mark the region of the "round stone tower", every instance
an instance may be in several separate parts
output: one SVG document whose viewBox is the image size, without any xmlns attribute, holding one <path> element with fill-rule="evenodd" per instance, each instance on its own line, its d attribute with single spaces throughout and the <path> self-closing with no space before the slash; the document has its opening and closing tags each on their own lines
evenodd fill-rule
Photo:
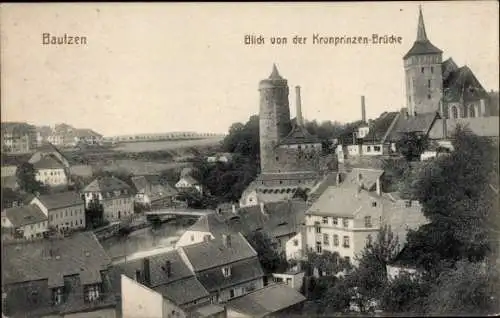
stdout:
<svg viewBox="0 0 500 318">
<path fill-rule="evenodd" d="M 281 77 L 275 65 L 273 65 L 273 69 L 271 74 L 268 78 L 261 81 L 259 85 L 260 97 L 259 127 L 260 141 L 260 164 L 262 173 L 271 172 L 278 172 L 279 163 L 276 157 L 275 148 L 281 138 L 285 137 L 289 133 L 291 129 L 290 113 L 288 96 L 289 90 L 287 80 Z"/>
</svg>

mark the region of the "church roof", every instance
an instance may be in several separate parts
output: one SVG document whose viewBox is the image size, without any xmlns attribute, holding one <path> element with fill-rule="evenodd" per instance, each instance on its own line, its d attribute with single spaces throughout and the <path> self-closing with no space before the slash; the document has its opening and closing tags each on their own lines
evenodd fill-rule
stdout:
<svg viewBox="0 0 500 318">
<path fill-rule="evenodd" d="M 400 115 L 397 119 L 393 128 L 391 131 L 388 131 L 387 140 L 392 141 L 398 140 L 404 133 L 419 132 L 427 134 L 433 126 L 436 120 L 440 118 L 438 113 L 434 112 L 430 112 L 428 113 L 422 113 L 407 117 Z"/>
<path fill-rule="evenodd" d="M 488 94 L 475 76 L 471 69 L 467 66 L 463 66 L 459 68 L 449 73 L 449 74 L 443 83 L 444 96 L 444 100 L 448 102 L 456 102 L 462 100 L 476 100 L 489 98 Z"/>
<path fill-rule="evenodd" d="M 458 69 L 458 67 L 451 57 L 446 60 L 442 62 L 442 78 L 444 82 L 452 72 Z"/>
<path fill-rule="evenodd" d="M 310 134 L 303 126 L 295 124 L 289 134 L 280 141 L 280 145 L 301 144 L 320 143 L 320 140 L 316 137 Z"/>
<path fill-rule="evenodd" d="M 408 52 L 402 59 L 406 59 L 411 56 L 417 55 L 434 54 L 438 54 L 443 52 L 431 43 L 427 37 L 421 8 L 419 8 L 419 15 L 417 31 L 417 38 L 412 47 Z"/>
</svg>

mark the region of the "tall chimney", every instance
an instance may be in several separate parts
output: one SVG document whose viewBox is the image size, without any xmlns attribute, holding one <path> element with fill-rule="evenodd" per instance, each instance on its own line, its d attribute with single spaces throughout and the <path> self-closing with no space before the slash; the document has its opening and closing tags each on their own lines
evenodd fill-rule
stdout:
<svg viewBox="0 0 500 318">
<path fill-rule="evenodd" d="M 165 264 L 165 271 L 167 275 L 167 277 L 170 277 L 171 275 L 171 261 L 169 260 L 167 260 Z"/>
<path fill-rule="evenodd" d="M 151 284 L 151 275 L 150 266 L 150 262 L 149 258 L 144 258 L 143 261 L 144 283 L 146 286 L 150 286 Z"/>
<path fill-rule="evenodd" d="M 366 115 L 365 100 L 365 96 L 361 96 L 361 108 L 362 122 L 365 123 L 366 123 Z"/>
<path fill-rule="evenodd" d="M 301 99 L 300 90 L 300 86 L 297 86 L 295 87 L 296 91 L 296 119 L 297 125 L 302 126 L 303 124 L 302 112 L 301 107 Z"/>
</svg>

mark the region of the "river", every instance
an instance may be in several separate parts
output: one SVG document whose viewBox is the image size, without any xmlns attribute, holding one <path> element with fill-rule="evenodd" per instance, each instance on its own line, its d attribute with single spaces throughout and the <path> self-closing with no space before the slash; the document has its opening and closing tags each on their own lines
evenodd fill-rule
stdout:
<svg viewBox="0 0 500 318">
<path fill-rule="evenodd" d="M 103 246 L 115 263 L 142 257 L 173 249 L 176 242 L 189 226 L 186 224 L 178 224 L 173 222 L 171 223 L 164 223 L 155 228 L 150 227 L 138 230 L 131 233 L 127 236 L 118 236 L 107 239 L 101 242 L 102 246 Z"/>
</svg>

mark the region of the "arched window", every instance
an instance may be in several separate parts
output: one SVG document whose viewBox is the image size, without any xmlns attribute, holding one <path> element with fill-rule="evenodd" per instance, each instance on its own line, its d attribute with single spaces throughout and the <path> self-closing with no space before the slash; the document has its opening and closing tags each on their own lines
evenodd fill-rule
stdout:
<svg viewBox="0 0 500 318">
<path fill-rule="evenodd" d="M 451 109 L 451 118 L 458 118 L 458 110 L 456 106 L 452 106 Z"/>
<path fill-rule="evenodd" d="M 473 118 L 476 117 L 476 113 L 474 105 L 469 105 L 469 117 Z"/>
</svg>

